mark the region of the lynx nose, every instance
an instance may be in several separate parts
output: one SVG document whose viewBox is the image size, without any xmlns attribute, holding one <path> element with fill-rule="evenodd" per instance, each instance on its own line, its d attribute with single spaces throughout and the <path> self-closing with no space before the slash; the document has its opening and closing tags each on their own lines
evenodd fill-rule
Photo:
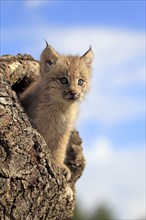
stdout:
<svg viewBox="0 0 146 220">
<path fill-rule="evenodd" d="M 71 90 L 70 89 L 69 94 L 71 97 L 71 98 L 76 99 L 78 98 L 78 94 L 75 92 Z"/>
</svg>

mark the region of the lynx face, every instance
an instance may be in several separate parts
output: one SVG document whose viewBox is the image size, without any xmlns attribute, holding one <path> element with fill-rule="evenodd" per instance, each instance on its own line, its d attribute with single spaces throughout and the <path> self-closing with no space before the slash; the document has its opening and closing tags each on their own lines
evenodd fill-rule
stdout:
<svg viewBox="0 0 146 220">
<path fill-rule="evenodd" d="M 93 58 L 93 54 L 91 50 L 91 49 L 85 53 L 82 57 L 76 56 L 62 56 L 57 53 L 52 47 L 48 46 L 47 46 L 45 50 L 43 52 L 41 56 L 41 61 L 40 66 L 42 75 L 46 84 L 48 84 L 47 88 L 48 86 L 49 97 L 54 100 L 68 103 L 72 103 L 77 101 L 81 101 L 82 97 L 83 98 L 89 87 L 90 74 L 91 70 L 91 63 Z"/>
</svg>

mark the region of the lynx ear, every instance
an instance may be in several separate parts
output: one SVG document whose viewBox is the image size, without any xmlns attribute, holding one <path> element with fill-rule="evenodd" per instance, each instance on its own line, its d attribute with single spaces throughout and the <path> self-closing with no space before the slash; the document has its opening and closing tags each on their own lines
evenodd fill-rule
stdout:
<svg viewBox="0 0 146 220">
<path fill-rule="evenodd" d="M 53 65 L 56 63 L 58 58 L 59 58 L 59 54 L 49 45 L 48 44 L 46 40 L 46 47 L 43 51 L 41 55 L 40 64 L 40 68 L 42 76 L 45 72 L 49 72 L 48 71 L 51 67 Z"/>
<path fill-rule="evenodd" d="M 83 56 L 79 57 L 82 59 L 80 60 L 83 60 L 85 64 L 86 64 L 88 68 L 91 68 L 91 66 L 94 56 L 93 52 L 91 48 L 91 45 L 89 49 Z"/>
</svg>

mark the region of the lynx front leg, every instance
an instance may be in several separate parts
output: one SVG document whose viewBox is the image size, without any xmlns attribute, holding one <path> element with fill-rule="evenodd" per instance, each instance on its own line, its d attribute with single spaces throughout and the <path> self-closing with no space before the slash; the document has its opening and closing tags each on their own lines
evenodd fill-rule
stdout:
<svg viewBox="0 0 146 220">
<path fill-rule="evenodd" d="M 67 147 L 66 143 L 65 145 L 60 145 L 60 142 L 58 146 L 58 147 L 52 150 L 52 154 L 53 158 L 57 164 L 61 167 L 63 171 L 63 175 L 64 175 L 67 181 L 69 181 L 71 177 L 71 172 L 70 170 L 64 162 L 66 157 L 66 147 L 67 149 L 66 145 Z"/>
</svg>

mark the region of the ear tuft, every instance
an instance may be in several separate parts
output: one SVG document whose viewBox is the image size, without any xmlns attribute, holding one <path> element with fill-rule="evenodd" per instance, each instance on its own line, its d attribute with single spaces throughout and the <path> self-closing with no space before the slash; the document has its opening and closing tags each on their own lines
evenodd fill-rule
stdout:
<svg viewBox="0 0 146 220">
<path fill-rule="evenodd" d="M 48 72 L 52 65 L 54 65 L 57 61 L 60 55 L 53 49 L 54 48 L 50 46 L 46 40 L 46 47 L 43 51 L 41 55 L 40 64 L 40 68 L 42 76 L 43 75 L 47 72 Z"/>
<path fill-rule="evenodd" d="M 49 45 L 47 41 L 45 39 L 46 45 L 47 48 Z"/>
<path fill-rule="evenodd" d="M 91 68 L 91 65 L 93 61 L 94 56 L 93 52 L 91 48 L 91 45 L 89 49 L 83 56 L 79 57 L 82 59 L 80 60 L 83 60 L 87 67 L 90 68 Z"/>
</svg>

